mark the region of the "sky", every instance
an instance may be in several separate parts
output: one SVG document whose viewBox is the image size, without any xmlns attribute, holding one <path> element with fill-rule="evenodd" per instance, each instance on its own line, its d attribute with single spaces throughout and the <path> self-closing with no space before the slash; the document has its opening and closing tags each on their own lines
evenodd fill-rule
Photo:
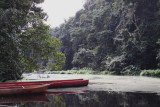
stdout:
<svg viewBox="0 0 160 107">
<path fill-rule="evenodd" d="M 82 9 L 84 4 L 86 0 L 45 0 L 44 3 L 43 3 L 39 5 L 43 8 L 44 12 L 46 12 L 47 13 L 49 17 L 46 23 L 52 27 L 53 29 L 53 27 L 57 27 L 61 24 L 64 23 L 64 20 L 68 20 L 70 16 L 71 17 L 75 16 L 75 14 L 78 10 Z"/>
</svg>

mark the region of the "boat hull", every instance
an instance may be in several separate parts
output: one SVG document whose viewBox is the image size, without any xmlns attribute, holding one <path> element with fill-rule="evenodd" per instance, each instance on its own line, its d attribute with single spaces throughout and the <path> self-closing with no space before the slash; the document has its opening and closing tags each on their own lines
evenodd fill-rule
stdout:
<svg viewBox="0 0 160 107">
<path fill-rule="evenodd" d="M 0 95 L 4 95 L 17 94 L 25 94 L 38 93 L 42 93 L 46 91 L 48 89 L 49 85 L 47 84 L 43 84 L 45 85 L 33 85 L 19 86 L 12 86 L 4 87 L 0 87 Z"/>
<path fill-rule="evenodd" d="M 74 87 L 87 86 L 89 82 L 89 80 L 78 80 L 76 81 L 67 81 L 59 82 L 55 82 L 52 84 L 50 84 L 49 88 L 59 88 L 70 87 Z"/>
<path fill-rule="evenodd" d="M 4 87 L 17 86 L 23 86 L 21 85 L 25 86 L 32 85 L 37 85 L 50 84 L 49 87 L 50 88 L 58 88 L 71 87 L 86 86 L 88 85 L 89 81 L 90 80 L 76 79 L 73 79 L 69 80 L 57 80 L 43 81 L 35 81 L 21 82 L 12 82 L 4 83 L 0 83 L 0 87 Z"/>
</svg>

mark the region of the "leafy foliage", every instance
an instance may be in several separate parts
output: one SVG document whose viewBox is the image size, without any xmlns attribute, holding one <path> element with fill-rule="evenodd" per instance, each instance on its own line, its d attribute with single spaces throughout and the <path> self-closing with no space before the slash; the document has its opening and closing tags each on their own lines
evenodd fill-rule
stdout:
<svg viewBox="0 0 160 107">
<path fill-rule="evenodd" d="M 10 79 L 19 79 L 24 71 L 28 71 L 30 72 L 34 70 L 38 70 L 40 68 L 44 68 L 45 64 L 51 56 L 54 61 L 51 62 L 54 63 L 59 60 L 59 62 L 54 67 L 62 68 L 63 64 L 65 59 L 63 54 L 59 51 L 61 42 L 57 39 L 53 37 L 50 37 L 50 29 L 48 25 L 43 24 L 43 21 L 47 19 L 47 16 L 40 7 L 37 6 L 37 4 L 41 3 L 45 0 L 26 0 L 25 2 L 22 0 L 1 0 L 0 3 L 0 15 L 1 13 L 0 20 L 0 69 L 0 81 L 4 81 Z M 63 58 L 61 59 L 55 58 L 56 54 L 58 58 L 59 57 L 62 56 Z M 60 63 L 61 60 L 63 63 Z"/>
<path fill-rule="evenodd" d="M 159 0 L 98 0 L 87 0 L 86 4 L 84 5 L 84 9 L 82 9 L 76 13 L 75 17 L 70 18 L 65 24 L 63 24 L 58 28 L 53 29 L 53 35 L 59 38 L 62 42 L 62 52 L 64 52 L 67 58 L 66 59 L 65 69 L 70 69 L 73 67 L 77 67 L 81 68 L 86 67 L 90 67 L 95 70 L 108 71 L 117 74 L 125 74 L 134 75 L 138 74 L 140 69 L 154 69 L 158 68 L 159 64 L 159 42 L 156 41 L 160 38 L 160 32 L 159 30 L 160 26 L 159 13 L 160 9 Z M 88 56 L 88 49 L 93 55 L 91 58 L 87 60 Z"/>
<path fill-rule="evenodd" d="M 94 59 L 93 60 L 94 56 L 94 53 L 90 50 L 86 50 L 83 48 L 81 49 L 80 49 L 78 53 L 75 54 L 73 62 L 72 62 L 75 67 L 81 67 L 79 68 L 86 67 L 90 67 L 90 63 L 92 63 Z"/>
<path fill-rule="evenodd" d="M 160 67 L 160 40 L 159 38 L 157 42 L 159 49 L 157 50 L 158 52 L 157 53 L 157 57 L 156 58 L 158 61 L 158 67 Z"/>
<path fill-rule="evenodd" d="M 156 69 L 158 70 L 142 70 L 140 75 L 143 76 L 156 77 L 160 77 L 160 69 Z"/>
<path fill-rule="evenodd" d="M 49 60 L 48 66 L 50 66 L 48 67 L 52 69 L 50 70 L 61 70 L 65 63 L 65 55 L 64 54 L 60 52 L 56 52 L 56 54 L 52 56 Z"/>
<path fill-rule="evenodd" d="M 55 70 L 57 70 L 63 67 L 64 64 L 63 64 L 65 60 L 65 56 L 60 52 L 59 51 L 61 42 L 57 39 L 54 37 L 50 37 L 50 31 L 49 26 L 46 25 L 41 22 L 39 25 L 34 27 L 30 27 L 24 32 L 20 35 L 21 41 L 21 47 L 23 54 L 22 54 L 24 61 L 24 63 L 26 67 L 26 69 L 30 71 L 37 70 L 40 68 L 44 69 L 43 62 L 49 60 L 50 60 L 49 63 L 52 63 L 52 69 L 54 66 Z M 59 58 L 60 56 L 61 58 L 61 59 Z M 62 61 L 63 63 L 60 62 Z"/>
<path fill-rule="evenodd" d="M 130 65 L 128 66 L 122 69 L 124 70 L 121 71 L 123 75 L 140 75 L 140 71 L 142 71 L 136 66 Z"/>
</svg>

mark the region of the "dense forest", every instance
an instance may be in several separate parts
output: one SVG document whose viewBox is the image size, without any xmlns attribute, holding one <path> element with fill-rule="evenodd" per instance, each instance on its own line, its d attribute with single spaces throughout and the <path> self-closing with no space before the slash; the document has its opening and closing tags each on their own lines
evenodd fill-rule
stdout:
<svg viewBox="0 0 160 107">
<path fill-rule="evenodd" d="M 63 24 L 58 27 L 52 29 L 52 36 L 58 38 L 62 41 L 62 45 L 61 50 L 66 56 L 66 61 L 65 65 L 63 69 L 67 70 L 70 69 L 81 69 L 86 68 L 95 70 L 102 71 L 106 70 L 114 74 L 131 74 L 133 75 L 137 73 L 141 70 L 148 69 L 158 69 L 160 66 L 160 0 L 87 0 L 84 6 L 84 8 L 77 12 L 75 16 L 71 18 Z"/>
<path fill-rule="evenodd" d="M 42 3 L 45 1 L 43 0 L 22 0 L 1 0 L 0 3 L 0 70 L 0 81 L 5 81 L 11 79 L 20 79 L 23 72 L 30 72 L 41 69 L 54 70 L 59 70 L 63 68 L 64 70 L 75 69 L 90 69 L 100 71 L 108 71 L 113 74 L 124 75 L 136 75 L 142 70 L 146 70 L 150 69 L 154 70 L 160 68 L 160 0 L 86 0 L 84 8 L 78 11 L 75 16 L 66 21 L 58 27 L 51 29 L 48 25 L 44 24 L 48 16 L 38 4 Z"/>
<path fill-rule="evenodd" d="M 50 31 L 50 27 L 42 22 L 48 19 L 47 18 L 47 14 L 43 12 L 43 10 L 37 5 L 41 3 L 45 0 L 0 0 L 0 81 L 3 81 L 11 79 L 20 79 L 23 72 L 32 72 L 32 71 L 46 68 L 54 70 L 58 70 L 62 68 L 62 67 L 65 62 L 65 58 L 64 54 L 60 52 L 60 46 L 61 42 L 56 38 L 55 37 L 51 37 Z"/>
</svg>

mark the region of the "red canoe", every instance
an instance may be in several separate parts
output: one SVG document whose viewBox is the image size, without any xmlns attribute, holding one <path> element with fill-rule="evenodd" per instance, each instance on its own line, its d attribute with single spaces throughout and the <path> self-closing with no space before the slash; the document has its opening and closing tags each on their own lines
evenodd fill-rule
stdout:
<svg viewBox="0 0 160 107">
<path fill-rule="evenodd" d="M 50 84 L 49 88 L 58 88 L 69 87 L 73 87 L 86 86 L 88 85 L 89 80 L 77 80 L 75 81 L 69 81 L 57 82 L 53 82 L 53 84 Z"/>
<path fill-rule="evenodd" d="M 48 89 L 49 85 L 50 84 L 45 84 L 43 85 L 32 85 L 18 86 L 14 86 L 0 87 L 0 95 L 4 95 L 17 94 L 27 94 L 36 93 L 40 93 L 44 92 Z"/>
<path fill-rule="evenodd" d="M 4 87 L 15 86 L 19 86 L 24 85 L 22 86 L 29 85 L 37 85 L 46 84 L 50 84 L 49 87 L 50 88 L 55 88 L 70 87 L 74 87 L 83 86 L 87 86 L 89 82 L 89 80 L 77 79 L 72 79 L 68 80 L 56 80 L 42 81 L 35 81 L 21 82 L 12 82 L 4 83 L 0 83 L 0 87 Z"/>
</svg>

